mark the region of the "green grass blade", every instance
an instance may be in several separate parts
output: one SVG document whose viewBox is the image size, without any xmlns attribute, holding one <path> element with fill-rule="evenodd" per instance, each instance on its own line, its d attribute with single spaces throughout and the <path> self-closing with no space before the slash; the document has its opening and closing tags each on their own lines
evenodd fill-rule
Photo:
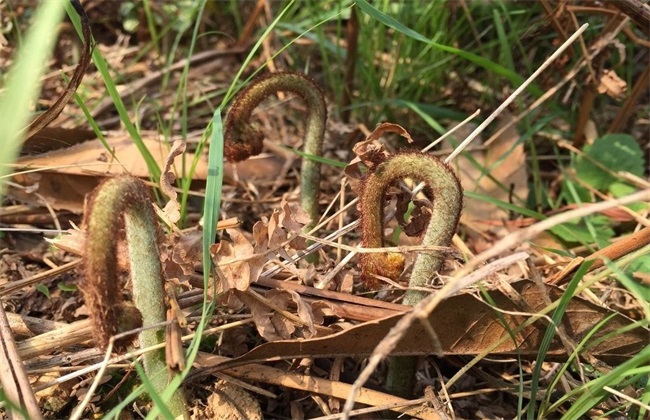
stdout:
<svg viewBox="0 0 650 420">
<path fill-rule="evenodd" d="M 107 90 L 115 106 L 121 121 L 146 163 L 151 178 L 154 182 L 158 183 L 161 174 L 161 170 L 153 156 L 146 146 L 138 130 L 131 120 L 125 105 L 118 91 L 115 83 L 109 71 L 108 66 L 99 49 L 95 48 L 92 54 L 93 61 L 98 71 L 101 75 Z M 79 18 L 71 5 L 67 5 L 66 10 L 78 33 L 81 33 Z"/>
<path fill-rule="evenodd" d="M 212 266 L 209 249 L 214 241 L 215 229 L 219 218 L 223 180 L 224 142 L 224 137 L 221 113 L 221 108 L 217 108 L 212 119 L 212 138 L 209 149 L 208 158 L 208 172 L 206 186 L 206 194 L 204 206 L 204 210 L 203 253 L 203 265 L 205 286 L 208 291 L 207 282 Z"/>
<path fill-rule="evenodd" d="M 133 402 L 145 393 L 145 385 L 141 385 L 133 390 L 114 406 L 113 406 L 109 412 L 104 415 L 104 420 L 120 419 L 121 414 L 123 410 L 127 409 Z"/>
<path fill-rule="evenodd" d="M 109 153 L 114 161 L 123 166 L 119 159 L 116 155 L 114 149 L 109 145 L 103 132 L 92 115 L 90 111 L 83 100 L 76 91 L 73 96 L 75 102 L 80 108 L 85 117 L 87 122 L 91 127 L 93 131 L 102 144 Z"/>
<path fill-rule="evenodd" d="M 145 373 L 144 369 L 140 363 L 136 363 L 135 367 L 139 377 L 149 396 L 154 404 L 154 409 L 152 409 L 147 418 L 155 412 L 159 412 L 160 416 L 163 418 L 173 420 L 174 417 L 167 407 L 160 395 L 157 393 L 155 388 Z"/>
<path fill-rule="evenodd" d="M 650 345 L 648 345 L 634 357 L 624 362 L 606 374 L 589 382 L 577 390 L 581 392 L 581 396 L 573 403 L 563 416 L 563 418 L 570 419 L 580 419 L 599 402 L 608 396 L 609 392 L 603 388 L 606 386 L 614 387 L 622 381 L 636 369 L 640 368 L 645 369 L 646 377 L 648 372 L 648 365 L 650 365 Z"/>
<path fill-rule="evenodd" d="M 519 378 L 518 385 L 517 412 L 521 412 L 523 407 L 524 375 L 521 354 L 518 347 L 517 333 L 513 330 L 501 311 L 497 309 L 500 307 L 492 298 L 488 290 L 481 286 L 481 294 L 487 303 L 494 308 L 494 313 L 502 327 L 508 334 L 517 350 L 517 362 Z"/>
<path fill-rule="evenodd" d="M 426 37 L 402 24 L 393 18 L 383 13 L 364 0 L 357 0 L 356 5 L 366 14 L 387 26 L 407 36 L 440 50 L 456 55 L 473 63 L 491 72 L 504 77 L 515 85 L 521 85 L 525 79 L 517 74 L 498 64 L 475 54 L 456 48 L 434 42 L 430 40 Z M 542 94 L 541 90 L 531 85 L 530 89 L 537 97 Z"/>
<path fill-rule="evenodd" d="M 497 33 L 498 40 L 500 45 L 500 56 L 502 61 L 506 63 L 508 69 L 514 72 L 515 68 L 514 61 L 512 54 L 512 48 L 509 42 L 508 36 L 506 35 L 506 31 L 504 27 L 504 20 L 496 7 L 493 11 L 493 19 Z"/>
<path fill-rule="evenodd" d="M 564 292 L 556 309 L 551 317 L 553 324 L 549 325 L 541 342 L 531 381 L 531 395 L 536 395 L 538 389 L 542 366 L 553 339 L 556 334 L 556 325 L 561 325 L 563 317 L 569 304 L 575 293 L 580 281 L 589 270 L 594 261 L 585 261 L 578 269 Z M 532 401 L 528 408 L 527 417 L 530 420 L 536 419 L 536 404 Z"/>
<path fill-rule="evenodd" d="M 220 107 L 214 113 L 212 120 L 206 131 L 212 130 L 212 137 L 208 154 L 208 173 L 206 183 L 206 195 L 204 204 L 203 233 L 202 247 L 203 255 L 204 285 L 204 299 L 201 318 L 196 327 L 195 336 L 189 346 L 187 354 L 186 367 L 181 374 L 177 375 L 172 379 L 162 395 L 163 400 L 169 398 L 181 385 L 183 380 L 189 373 L 198 352 L 203 331 L 214 309 L 214 302 L 208 300 L 211 291 L 209 279 L 212 268 L 212 262 L 210 254 L 210 247 L 214 242 L 215 230 L 219 217 L 222 191 L 224 158 L 223 153 L 223 128 Z"/>
<path fill-rule="evenodd" d="M 285 14 L 292 6 L 295 2 L 295 0 L 291 0 L 287 6 L 283 9 L 273 21 L 260 36 L 241 66 L 240 69 L 235 76 L 220 106 L 224 107 L 235 94 L 235 88 L 244 71 L 266 38 L 275 28 Z M 255 73 L 255 74 L 263 69 L 265 66 L 260 66 Z"/>
<path fill-rule="evenodd" d="M 612 270 L 615 275 L 617 280 L 633 295 L 637 303 L 642 309 L 646 318 L 646 321 L 650 321 L 650 303 L 647 299 L 644 293 L 644 286 L 632 279 L 610 260 L 606 258 L 605 265 Z"/>
<path fill-rule="evenodd" d="M 332 159 L 322 157 L 315 155 L 305 153 L 301 151 L 285 145 L 281 145 L 281 147 L 296 154 L 301 157 L 306 158 L 313 161 L 330 166 L 340 168 L 345 168 L 348 164 L 344 162 L 339 161 Z"/>
<path fill-rule="evenodd" d="M 583 350 L 594 346 L 593 336 L 617 315 L 613 313 L 596 324 L 576 346 L 574 350 L 556 373 L 547 388 L 546 394 L 540 406 L 540 410 L 538 414 L 540 418 L 547 418 L 560 406 L 564 403 L 568 403 L 571 399 L 570 394 L 565 394 L 558 400 L 551 404 L 551 400 L 553 393 L 561 379 L 571 364 Z M 616 335 L 623 334 L 630 329 L 627 328 L 617 330 L 601 338 L 600 342 L 605 341 L 606 336 L 608 340 L 612 340 Z"/>
<path fill-rule="evenodd" d="M 0 115 L 2 120 L 0 126 L 0 181 L 12 171 L 10 165 L 15 161 L 25 134 L 24 129 L 27 125 L 31 113 L 30 104 L 34 102 L 39 94 L 43 76 L 56 39 L 54 35 L 57 31 L 57 27 L 63 16 L 65 2 L 55 1 L 43 2 L 34 15 L 33 25 L 26 35 L 22 46 L 17 53 L 15 62 L 9 73 L 5 91 L 0 98 Z M 4 182 L 0 182 L 0 199 L 4 193 Z"/>
<path fill-rule="evenodd" d="M 222 193 L 224 157 L 224 139 L 221 108 L 216 109 L 211 122 L 212 134 L 208 155 L 208 172 L 207 176 L 204 207 L 202 247 L 204 282 L 204 301 L 201 319 L 197 326 L 196 335 L 190 344 L 187 359 L 187 367 L 177 379 L 180 386 L 180 380 L 187 375 L 198 352 L 200 342 L 207 320 L 211 316 L 214 306 L 214 302 L 209 302 L 210 290 L 217 291 L 212 289 L 209 281 L 212 270 L 212 262 L 210 252 L 210 247 L 214 242 L 216 227 L 219 217 Z M 214 280 L 216 288 L 216 276 Z"/>
<path fill-rule="evenodd" d="M 495 205 L 500 208 L 526 216 L 534 218 L 541 221 L 546 219 L 546 216 L 533 210 L 527 209 L 527 208 L 508 203 L 483 194 L 470 191 L 464 191 L 465 197 L 482 201 Z M 569 236 L 573 234 L 573 230 L 570 230 L 566 223 L 555 226 L 551 230 L 554 234 L 564 236 Z"/>
<path fill-rule="evenodd" d="M 424 114 L 431 118 L 444 119 L 449 119 L 461 121 L 467 118 L 468 114 L 439 106 L 425 103 L 396 98 L 397 99 L 391 99 L 376 101 L 359 101 L 347 107 L 346 109 L 354 110 L 366 107 L 385 106 L 383 105 L 395 106 L 412 109 L 417 112 L 420 117 Z"/>
</svg>

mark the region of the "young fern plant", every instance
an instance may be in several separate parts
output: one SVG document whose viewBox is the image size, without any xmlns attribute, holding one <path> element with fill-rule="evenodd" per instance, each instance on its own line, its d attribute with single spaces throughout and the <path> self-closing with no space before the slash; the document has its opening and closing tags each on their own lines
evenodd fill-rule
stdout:
<svg viewBox="0 0 650 420">
<path fill-rule="evenodd" d="M 422 241 L 422 246 L 449 246 L 456 230 L 462 208 L 463 195 L 460 183 L 452 169 L 446 164 L 433 156 L 416 152 L 408 152 L 395 155 L 378 165 L 374 171 L 370 173 L 364 181 L 360 198 L 361 228 L 363 246 L 367 248 L 384 247 L 383 232 L 383 202 L 387 189 L 398 180 L 408 178 L 424 181 L 433 194 L 432 213 Z M 366 253 L 361 255 L 361 266 L 362 278 L 367 289 L 377 285 L 376 275 L 397 279 L 403 268 L 403 256 L 398 253 Z M 409 288 L 423 287 L 440 268 L 443 260 L 438 254 L 420 253 L 416 259 L 409 282 Z M 426 296 L 425 292 L 410 289 L 403 300 L 406 305 L 413 306 Z"/>
<path fill-rule="evenodd" d="M 400 179 L 409 178 L 424 181 L 433 194 L 432 212 L 430 220 L 422 240 L 422 245 L 448 247 L 456 230 L 462 209 L 463 197 L 462 187 L 456 175 L 448 165 L 433 156 L 417 152 L 408 152 L 395 155 L 382 162 L 365 179 L 360 198 L 361 225 L 363 246 L 370 248 L 383 247 L 383 217 L 384 197 L 389 187 Z M 398 253 L 367 253 L 361 255 L 361 274 L 366 288 L 370 289 L 377 286 L 376 275 L 397 279 L 403 269 L 403 256 Z M 419 253 L 416 259 L 409 282 L 409 288 L 404 297 L 404 305 L 414 306 L 428 294 L 413 288 L 422 288 L 440 270 L 443 260 L 439 254 Z M 417 364 L 417 357 L 395 357 L 391 359 L 386 386 L 392 393 L 408 398 L 412 392 Z"/>
<path fill-rule="evenodd" d="M 113 335 L 139 327 L 163 323 L 166 319 L 162 272 L 158 249 L 158 227 L 152 205 L 152 197 L 146 186 L 139 179 L 129 176 L 120 176 L 105 181 L 91 194 L 84 217 L 86 253 L 84 262 L 85 278 L 80 285 L 93 327 L 95 339 L 99 348 L 105 351 Z M 169 384 L 169 374 L 166 367 L 165 348 L 145 353 L 143 361 L 144 369 L 153 387 L 159 395 Z M 122 227 L 125 232 L 130 267 L 132 303 L 121 300 L 117 264 L 117 244 L 121 237 Z M 140 348 L 146 348 L 165 342 L 165 326 L 159 328 L 143 330 L 138 336 Z M 185 400 L 180 390 L 176 390 L 167 403 L 169 411 L 176 417 L 186 416 Z M 122 353 L 134 339 L 134 335 L 115 341 L 115 350 Z"/>
<path fill-rule="evenodd" d="M 224 150 L 227 160 L 234 162 L 241 161 L 262 152 L 264 134 L 251 125 L 251 114 L 262 101 L 271 95 L 280 91 L 288 91 L 296 94 L 305 102 L 307 109 L 307 116 L 303 150 L 306 155 L 321 156 L 327 113 L 324 97 L 320 87 L 314 82 L 302 74 L 290 72 L 279 72 L 267 74 L 258 78 L 237 94 L 226 116 L 224 127 L 225 134 L 224 145 Z M 318 205 L 320 178 L 320 163 L 308 158 L 303 158 L 301 172 L 301 205 L 311 218 L 310 225 L 304 228 L 308 231 L 316 224 L 320 217 Z"/>
</svg>

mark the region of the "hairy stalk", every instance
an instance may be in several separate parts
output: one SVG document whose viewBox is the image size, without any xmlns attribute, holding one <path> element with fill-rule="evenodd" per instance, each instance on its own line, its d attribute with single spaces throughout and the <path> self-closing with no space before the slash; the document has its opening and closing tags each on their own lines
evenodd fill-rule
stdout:
<svg viewBox="0 0 650 420">
<path fill-rule="evenodd" d="M 158 228 L 152 206 L 151 196 L 146 186 L 139 179 L 129 176 L 122 176 L 107 180 L 96 189 L 90 198 L 84 221 L 86 232 L 85 278 L 81 287 L 93 326 L 98 347 L 106 350 L 111 336 L 140 326 L 161 323 L 166 320 L 163 280 L 157 243 Z M 161 393 L 169 384 L 169 376 L 166 366 L 164 348 L 144 354 L 143 364 L 148 377 L 157 393 Z M 122 226 L 126 232 L 126 237 L 131 277 L 133 304 L 122 301 L 117 272 L 117 244 L 120 239 Z M 146 348 L 164 342 L 166 330 L 162 327 L 157 329 L 147 329 L 139 334 L 140 348 Z M 185 402 L 180 390 L 176 390 L 168 402 L 168 407 L 175 417 L 185 415 Z M 115 345 L 117 351 L 124 351 L 134 338 L 118 340 Z"/>
<path fill-rule="evenodd" d="M 302 98 L 307 107 L 307 117 L 303 151 L 306 155 L 321 156 L 327 112 L 323 94 L 318 85 L 304 75 L 290 72 L 279 72 L 269 74 L 258 78 L 250 85 L 238 93 L 226 117 L 225 128 L 225 154 L 228 160 L 236 162 L 258 154 L 262 151 L 263 133 L 253 127 L 250 121 L 253 110 L 265 99 L 276 92 L 283 91 L 293 92 Z M 306 227 L 307 230 L 314 226 L 319 218 L 318 204 L 320 177 L 320 164 L 308 158 L 303 158 L 301 174 L 301 205 L 311 218 L 310 226 Z"/>
<path fill-rule="evenodd" d="M 392 157 L 380 164 L 365 180 L 360 200 L 361 206 L 361 227 L 364 247 L 383 247 L 383 202 L 387 189 L 399 179 L 410 178 L 424 181 L 433 193 L 433 205 L 431 218 L 421 243 L 426 246 L 449 246 L 458 224 L 462 207 L 462 188 L 458 179 L 449 166 L 432 156 L 420 153 L 402 153 Z M 377 285 L 373 275 L 380 275 L 397 279 L 403 268 L 403 258 L 399 253 L 379 254 L 362 254 L 361 263 L 362 277 L 367 288 Z M 417 357 L 394 357 L 391 361 L 386 385 L 392 393 L 406 397 L 412 393 L 414 385 Z M 422 287 L 440 270 L 443 260 L 438 254 L 420 253 L 416 259 L 409 282 L 409 288 Z M 413 306 L 425 297 L 427 293 L 410 289 L 405 293 L 404 304 Z"/>
</svg>

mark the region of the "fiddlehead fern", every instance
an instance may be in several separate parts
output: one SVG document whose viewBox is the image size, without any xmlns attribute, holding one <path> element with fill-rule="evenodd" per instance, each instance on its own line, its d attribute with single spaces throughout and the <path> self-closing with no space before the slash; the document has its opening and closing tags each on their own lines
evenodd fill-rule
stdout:
<svg viewBox="0 0 650 420">
<path fill-rule="evenodd" d="M 449 246 L 458 224 L 462 207 L 462 188 L 458 179 L 449 166 L 432 156 L 420 153 L 403 153 L 393 156 L 381 163 L 365 179 L 360 200 L 362 237 L 364 247 L 383 247 L 383 202 L 387 189 L 399 179 L 410 178 L 424 181 L 433 193 L 433 205 L 431 217 L 423 238 L 422 246 Z M 376 287 L 377 283 L 374 274 L 397 279 L 403 268 L 403 257 L 397 253 L 366 253 L 361 256 L 362 278 L 367 288 Z M 441 267 L 443 259 L 437 254 L 419 253 L 416 259 L 409 282 L 410 289 L 405 293 L 404 304 L 413 306 L 426 296 L 426 292 L 413 289 L 423 287 Z M 413 390 L 417 365 L 417 357 L 392 357 L 388 372 L 387 385 L 390 392 L 408 399 Z"/>
<path fill-rule="evenodd" d="M 264 134 L 251 125 L 251 115 L 254 109 L 266 98 L 279 91 L 290 91 L 301 97 L 307 106 L 307 116 L 303 150 L 306 155 L 321 156 L 327 112 L 323 94 L 320 88 L 312 80 L 301 74 L 289 72 L 278 72 L 259 77 L 248 86 L 238 93 L 226 117 L 225 126 L 225 142 L 224 146 L 227 159 L 234 162 L 244 160 L 261 152 Z M 318 204 L 320 177 L 320 164 L 308 158 L 303 158 L 301 174 L 301 206 L 311 216 L 311 227 L 317 222 L 319 217 Z"/>
<path fill-rule="evenodd" d="M 105 350 L 112 335 L 142 326 L 161 323 L 166 320 L 162 270 L 158 250 L 158 229 L 153 209 L 151 196 L 145 185 L 139 179 L 129 176 L 121 176 L 104 181 L 91 195 L 84 220 L 86 232 L 85 277 L 80 287 L 85 299 L 98 347 Z M 169 383 L 164 348 L 145 353 L 143 365 L 150 381 L 157 393 L 161 393 Z M 122 226 L 126 232 L 126 238 L 131 277 L 133 304 L 122 301 L 117 272 L 117 244 L 121 236 Z M 165 341 L 165 331 L 163 327 L 157 329 L 148 329 L 139 333 L 139 343 L 141 348 L 151 347 Z M 168 401 L 168 407 L 175 416 L 183 415 L 185 411 L 184 399 L 178 389 Z M 132 339 L 116 341 L 116 350 L 124 351 Z"/>
<path fill-rule="evenodd" d="M 361 225 L 363 244 L 366 248 L 383 247 L 383 201 L 387 189 L 399 179 L 410 178 L 424 181 L 431 190 L 434 196 L 431 219 L 423 237 L 422 246 L 449 246 L 458 223 L 462 206 L 462 188 L 456 176 L 448 165 L 429 155 L 408 152 L 395 155 L 379 165 L 368 176 L 364 182 L 360 200 Z M 396 253 L 367 253 L 362 255 L 361 262 L 362 277 L 367 286 L 377 285 L 372 275 L 381 275 L 396 278 L 402 269 L 401 255 Z M 417 257 L 409 283 L 409 287 L 423 287 L 426 283 L 440 268 L 443 260 L 436 254 L 420 253 Z M 412 306 L 424 296 L 423 292 L 410 290 L 405 297 L 405 303 Z"/>
</svg>

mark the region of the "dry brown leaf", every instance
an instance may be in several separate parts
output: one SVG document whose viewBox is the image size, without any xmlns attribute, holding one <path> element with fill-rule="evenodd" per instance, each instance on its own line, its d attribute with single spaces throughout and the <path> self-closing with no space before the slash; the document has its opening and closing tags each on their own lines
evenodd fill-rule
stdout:
<svg viewBox="0 0 650 420">
<path fill-rule="evenodd" d="M 315 324 L 311 306 L 306 302 L 302 298 L 297 292 L 289 290 L 271 290 L 265 294 L 266 298 L 271 300 L 275 303 L 281 293 L 283 297 L 282 300 L 287 305 L 289 297 L 297 305 L 297 314 L 304 323 L 308 330 L 302 332 L 307 339 L 317 334 L 314 326 Z"/>
<path fill-rule="evenodd" d="M 287 230 L 287 233 L 295 234 L 295 238 L 288 245 L 295 250 L 301 250 L 307 248 L 307 241 L 302 237 L 298 235 L 306 225 L 310 223 L 311 219 L 309 215 L 302 208 L 298 203 L 293 203 L 285 202 L 281 204 L 282 211 L 280 212 L 279 219 L 280 225 Z"/>
<path fill-rule="evenodd" d="M 33 136 L 25 140 L 21 148 L 21 155 L 28 155 L 32 156 L 63 148 L 71 147 L 76 144 L 98 138 L 93 130 L 82 127 L 64 128 L 66 127 L 54 127 L 50 126 L 44 128 Z"/>
<path fill-rule="evenodd" d="M 241 419 L 260 420 L 264 418 L 258 401 L 254 398 L 245 390 L 225 380 L 220 380 L 215 383 L 214 392 L 207 398 L 207 405 L 203 411 L 196 414 L 195 418 L 200 418 L 218 420 L 237 420 Z"/>
<path fill-rule="evenodd" d="M 344 169 L 344 174 L 351 189 L 354 193 L 358 195 L 361 193 L 362 183 L 364 178 L 367 171 L 366 166 L 364 165 L 359 157 L 355 157 Z"/>
<path fill-rule="evenodd" d="M 241 232 L 235 229 L 226 229 L 233 242 L 222 241 L 218 244 L 211 246 L 211 254 L 220 268 L 222 276 L 226 282 L 222 287 L 224 292 L 231 288 L 243 291 L 247 289 L 249 284 L 257 280 L 265 263 L 278 254 L 289 261 L 291 257 L 284 245 L 290 234 L 298 234 L 309 220 L 308 215 L 302 210 L 298 204 L 284 202 L 281 210 L 274 210 L 268 222 L 263 220 L 256 223 L 253 228 L 253 245 L 248 241 Z M 296 237 L 287 244 L 295 250 L 305 246 L 304 240 L 299 235 L 294 235 Z"/>
<path fill-rule="evenodd" d="M 280 224 L 290 232 L 295 233 L 300 233 L 304 227 L 311 221 L 307 212 L 303 210 L 299 204 L 294 202 L 285 202 L 281 204 L 282 213 L 280 213 Z"/>
<path fill-rule="evenodd" d="M 18 174 L 13 176 L 13 182 L 21 187 L 9 185 L 7 189 L 7 196 L 24 203 L 40 206 L 46 204 L 55 210 L 67 210 L 80 215 L 84 209 L 84 200 L 86 195 L 96 188 L 100 181 L 97 177 L 81 176 L 71 176 L 66 174 L 47 172 Z"/>
<path fill-rule="evenodd" d="M 268 246 L 271 250 L 279 247 L 286 241 L 287 237 L 287 233 L 282 227 L 279 220 L 280 216 L 280 210 L 274 210 L 268 222 L 267 228 L 268 230 Z"/>
<path fill-rule="evenodd" d="M 402 191 L 397 194 L 396 212 L 395 217 L 405 234 L 412 237 L 420 236 L 427 229 L 431 216 L 431 208 L 429 200 L 413 199 L 411 194 Z M 408 222 L 404 222 L 404 218 L 407 213 L 409 205 L 413 201 L 414 208 L 410 215 Z"/>
<path fill-rule="evenodd" d="M 611 97 L 615 99 L 623 99 L 627 88 L 627 83 L 620 78 L 613 70 L 604 70 L 601 75 L 597 89 L 598 93 L 602 94 L 604 93 Z"/>
<path fill-rule="evenodd" d="M 295 325 L 289 320 L 255 298 L 244 292 L 237 291 L 236 296 L 241 301 L 250 309 L 256 327 L 260 336 L 270 342 L 289 339 L 295 330 Z M 287 295 L 278 295 L 277 300 L 273 300 L 273 304 L 283 309 L 286 308 L 289 299 Z"/>
<path fill-rule="evenodd" d="M 23 156 L 16 162 L 19 168 L 39 169 L 39 171 L 14 175 L 13 181 L 19 185 L 34 187 L 29 191 L 22 188 L 9 188 L 7 194 L 23 202 L 42 205 L 44 200 L 55 210 L 68 210 L 80 214 L 83 209 L 83 198 L 96 187 L 101 179 L 106 176 L 127 173 L 137 177 L 149 178 L 149 171 L 145 162 L 131 138 L 123 133 L 108 132 L 106 136 L 106 141 L 116 157 L 114 159 L 98 139 L 93 140 L 34 156 Z M 152 132 L 142 131 L 143 142 L 160 167 L 168 154 L 168 146 L 158 140 L 159 134 Z M 207 171 L 207 163 L 199 159 L 193 179 L 206 179 Z M 187 160 L 193 160 L 193 154 L 187 153 Z"/>
<path fill-rule="evenodd" d="M 65 234 L 60 235 L 54 239 L 45 239 L 57 248 L 76 255 L 83 256 L 85 251 L 85 231 L 80 230 L 76 229 L 68 229 Z M 129 263 L 128 250 L 126 241 L 119 241 L 117 245 L 117 269 L 124 272 L 129 272 Z"/>
<path fill-rule="evenodd" d="M 181 235 L 175 234 L 169 235 L 166 241 L 160 247 L 160 257 L 165 275 L 166 280 L 176 279 L 181 283 L 186 283 L 194 272 L 195 264 L 202 259 L 202 232 L 198 230 L 194 230 Z"/>
<path fill-rule="evenodd" d="M 272 179 L 276 178 L 282 174 L 285 163 L 285 159 L 279 156 L 273 155 L 267 155 L 263 156 L 258 156 L 236 163 L 224 162 L 224 178 L 228 180 L 235 180 L 239 182 L 255 181 Z"/>
<path fill-rule="evenodd" d="M 77 255 L 81 255 L 84 248 L 85 241 L 85 237 L 84 232 L 78 229 L 74 228 L 73 229 L 69 229 L 63 234 L 51 239 L 45 239 L 50 243 L 59 249 Z"/>
<path fill-rule="evenodd" d="M 182 270 L 185 275 L 195 274 L 194 267 L 198 261 L 202 260 L 202 237 L 203 233 L 199 230 L 195 230 L 183 234 L 178 240 L 173 248 L 172 259 Z"/>
<path fill-rule="evenodd" d="M 283 253 L 282 245 L 287 241 L 289 234 L 299 234 L 303 228 L 310 220 L 309 216 L 304 211 L 297 203 L 291 203 L 285 202 L 281 204 L 281 210 L 274 210 L 267 224 L 268 241 L 267 245 L 269 249 L 274 249 L 278 248 L 278 252 Z M 304 240 L 296 235 L 289 245 L 295 249 L 302 249 L 305 245 Z"/>
<path fill-rule="evenodd" d="M 311 310 L 314 318 L 314 322 L 319 325 L 323 325 L 326 316 L 333 316 L 334 312 L 329 302 L 324 300 L 319 300 L 311 302 Z"/>
<path fill-rule="evenodd" d="M 264 221 L 259 221 L 254 224 L 252 231 L 252 235 L 255 243 L 255 248 L 258 248 L 262 250 L 268 249 L 269 247 L 268 223 Z"/>
<path fill-rule="evenodd" d="M 528 195 L 528 180 L 525 161 L 526 157 L 523 145 L 515 127 L 511 126 L 483 151 L 472 152 L 473 157 L 481 167 L 487 169 L 489 175 L 483 175 L 480 168 L 476 168 L 470 159 L 459 155 L 450 165 L 456 170 L 464 190 L 479 193 L 507 203 L 511 202 L 514 196 L 524 201 Z M 509 216 L 508 212 L 493 204 L 477 200 L 468 200 L 463 210 L 461 221 L 467 222 L 487 220 L 508 220 Z M 508 117 L 508 116 L 501 117 L 501 124 L 505 123 Z M 476 230 L 477 224 L 473 223 L 472 227 Z M 498 183 L 502 184 L 506 189 L 501 188 Z M 460 134 L 455 138 L 463 138 Z M 521 204 L 521 200 L 514 203 Z M 468 127 L 466 131 L 473 129 Z M 497 183 L 490 178 L 496 179 Z"/>
<path fill-rule="evenodd" d="M 107 132 L 106 137 L 107 144 L 114 152 L 116 159 L 114 159 L 99 140 L 93 140 L 78 144 L 71 147 L 33 156 L 25 156 L 18 160 L 17 165 L 33 168 L 44 168 L 48 171 L 76 175 L 95 176 L 118 175 L 126 172 L 134 176 L 145 178 L 149 178 L 149 171 L 145 162 L 134 143 L 128 134 L 119 132 Z M 159 140 L 159 134 L 151 131 L 142 131 L 143 142 L 159 166 L 163 165 L 169 152 L 169 146 Z M 207 174 L 207 163 L 199 159 L 195 173 L 195 179 L 205 179 Z M 188 160 L 192 160 L 195 155 L 186 153 Z"/>
<path fill-rule="evenodd" d="M 408 143 L 413 143 L 413 140 L 410 135 L 403 127 L 399 125 L 394 123 L 385 122 L 383 123 L 379 123 L 375 128 L 370 134 L 366 140 L 368 141 L 372 141 L 380 139 L 384 134 L 389 133 L 395 133 L 406 139 Z"/>
<path fill-rule="evenodd" d="M 379 123 L 366 139 L 355 144 L 353 151 L 357 157 L 352 160 L 344 169 L 344 173 L 352 190 L 359 195 L 362 180 L 364 179 L 369 170 L 373 170 L 374 167 L 386 160 L 391 155 L 379 140 L 385 133 L 395 133 L 405 138 L 409 143 L 413 142 L 412 138 L 404 128 L 397 124 L 389 123 Z"/>
<path fill-rule="evenodd" d="M 323 314 L 326 309 L 325 305 L 321 304 L 315 305 L 318 312 L 318 319 L 314 315 L 311 305 L 295 291 L 287 290 L 272 289 L 265 293 L 263 297 L 254 292 L 245 292 L 235 291 L 234 296 L 249 308 L 259 334 L 268 341 L 286 340 L 292 337 L 312 337 L 316 335 L 315 325 L 324 322 Z M 290 308 L 296 306 L 297 319 L 289 319 L 288 314 L 283 312 L 294 313 Z"/>
<path fill-rule="evenodd" d="M 256 250 L 240 231 L 236 229 L 225 229 L 233 242 L 223 241 L 211 246 L 211 254 L 213 258 L 223 274 L 228 284 L 228 288 L 233 288 L 242 291 L 247 290 L 250 284 L 258 279 L 266 259 L 263 255 L 258 255 L 252 258 L 246 258 L 258 254 Z"/>
<path fill-rule="evenodd" d="M 186 146 L 186 142 L 182 140 L 176 140 L 173 144 L 171 149 L 165 160 L 160 179 L 160 186 L 161 190 L 169 199 L 163 210 L 166 219 L 175 225 L 180 219 L 181 215 L 180 211 L 181 207 L 179 202 L 177 200 L 177 193 L 173 185 L 176 179 L 175 173 L 173 169 L 174 159 L 185 151 Z"/>
<path fill-rule="evenodd" d="M 221 341 L 219 345 L 219 354 L 222 354 L 231 357 L 241 356 L 248 351 L 247 342 L 249 338 L 250 330 L 247 328 L 229 328 L 225 330 L 224 329 Z"/>
<path fill-rule="evenodd" d="M 498 308 L 512 313 L 498 313 L 484 302 L 469 294 L 457 295 L 445 300 L 429 315 L 428 320 L 436 332 L 445 354 L 450 355 L 476 355 L 503 338 L 505 342 L 497 346 L 490 354 L 511 357 L 519 356 L 528 360 L 535 360 L 548 325 L 539 320 L 516 334 L 516 343 L 512 342 L 508 330 L 502 326 L 501 319 L 506 320 L 510 329 L 514 329 L 523 324 L 530 316 L 510 314 L 522 310 L 499 291 L 491 291 L 490 295 Z M 263 344 L 241 357 L 219 367 L 224 368 L 253 362 L 308 357 L 368 356 L 403 315 L 399 314 L 358 325 L 330 336 L 304 340 L 289 340 Z M 588 350 L 592 355 L 608 363 L 617 364 L 635 355 L 647 345 L 648 329 L 643 327 L 614 334 L 612 332 L 631 325 L 633 321 L 619 314 L 575 296 L 569 303 L 563 324 L 575 342 L 580 342 L 602 320 L 611 316 L 608 322 L 590 338 L 589 343 L 595 343 L 595 347 Z M 391 355 L 428 355 L 434 352 L 433 344 L 420 323 L 414 323 Z M 544 296 L 534 283 L 525 279 L 511 285 L 519 292 L 527 304 L 535 310 L 541 310 L 544 306 Z M 546 361 L 564 361 L 568 357 L 564 346 L 556 335 L 547 354 Z M 547 290 L 552 300 L 559 299 L 564 290 L 548 285 Z"/>
</svg>

